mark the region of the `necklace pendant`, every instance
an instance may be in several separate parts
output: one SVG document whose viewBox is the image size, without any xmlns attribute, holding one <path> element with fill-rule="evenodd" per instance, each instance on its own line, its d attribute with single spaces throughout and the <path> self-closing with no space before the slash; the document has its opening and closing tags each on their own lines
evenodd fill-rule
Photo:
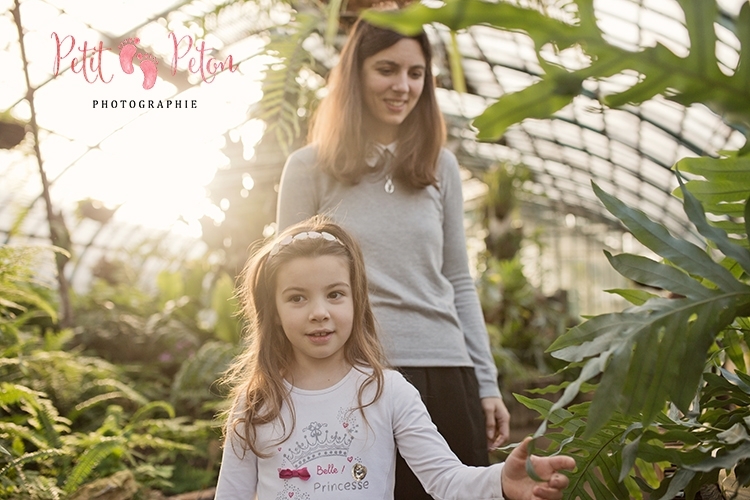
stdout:
<svg viewBox="0 0 750 500">
<path fill-rule="evenodd" d="M 394 185 L 392 179 L 390 175 L 389 174 L 386 178 L 386 182 L 384 188 L 386 193 L 391 194 L 394 192 Z"/>
</svg>

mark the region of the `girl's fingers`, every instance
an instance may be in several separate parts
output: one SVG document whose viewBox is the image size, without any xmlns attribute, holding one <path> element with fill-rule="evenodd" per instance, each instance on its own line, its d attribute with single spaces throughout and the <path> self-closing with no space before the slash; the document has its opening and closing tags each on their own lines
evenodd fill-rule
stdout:
<svg viewBox="0 0 750 500">
<path fill-rule="evenodd" d="M 569 484 L 569 478 L 562 474 L 554 472 L 546 483 L 542 483 L 534 487 L 533 492 L 535 498 L 546 500 L 560 500 L 562 497 L 562 492 Z"/>
<path fill-rule="evenodd" d="M 561 500 L 563 495 L 562 490 L 548 486 L 535 486 L 533 490 L 534 499 L 549 500 Z"/>
<path fill-rule="evenodd" d="M 553 488 L 562 489 L 566 488 L 569 483 L 569 478 L 563 474 L 557 473 L 553 473 L 550 478 L 549 483 Z"/>
<path fill-rule="evenodd" d="M 549 464 L 555 471 L 560 470 L 571 470 L 575 469 L 576 465 L 575 461 L 572 457 L 563 455 L 556 455 L 558 456 L 549 457 Z"/>
</svg>

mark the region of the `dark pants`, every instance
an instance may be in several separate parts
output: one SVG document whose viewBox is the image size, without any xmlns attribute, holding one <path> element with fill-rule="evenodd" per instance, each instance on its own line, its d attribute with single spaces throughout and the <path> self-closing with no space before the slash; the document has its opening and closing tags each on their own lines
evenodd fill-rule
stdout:
<svg viewBox="0 0 750 500">
<path fill-rule="evenodd" d="M 477 379 L 473 368 L 467 367 L 416 368 L 415 367 L 397 368 L 419 391 L 430 415 L 437 428 L 461 462 L 467 465 L 484 466 L 489 465 L 484 415 L 479 398 Z M 395 500 L 408 500 L 431 499 L 399 453 L 396 465 Z"/>
</svg>

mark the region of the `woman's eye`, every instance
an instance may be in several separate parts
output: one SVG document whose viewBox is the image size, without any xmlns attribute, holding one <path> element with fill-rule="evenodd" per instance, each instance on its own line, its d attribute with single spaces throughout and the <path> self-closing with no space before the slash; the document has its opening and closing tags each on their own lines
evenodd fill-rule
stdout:
<svg viewBox="0 0 750 500">
<path fill-rule="evenodd" d="M 413 72 L 410 76 L 414 79 L 420 79 L 424 76 L 422 72 Z"/>
</svg>

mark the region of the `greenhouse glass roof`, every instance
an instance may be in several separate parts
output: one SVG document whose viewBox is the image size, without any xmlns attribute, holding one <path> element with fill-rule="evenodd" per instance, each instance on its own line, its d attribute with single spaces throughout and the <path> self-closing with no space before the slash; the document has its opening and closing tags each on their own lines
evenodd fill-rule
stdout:
<svg viewBox="0 0 750 500">
<path fill-rule="evenodd" d="M 129 1 L 21 0 L 19 12 L 15 1 L 0 0 L 0 89 L 0 112 L 4 121 L 28 123 L 33 114 L 39 127 L 39 143 L 53 208 L 64 218 L 80 264 L 71 270 L 74 280 L 86 280 L 89 268 L 109 252 L 138 247 L 143 253 L 166 248 L 175 262 L 203 253 L 207 219 L 220 226 L 233 199 L 228 196 L 217 200 L 207 196 L 206 185 L 220 183 L 224 171 L 242 169 L 241 184 L 224 186 L 246 199 L 277 182 L 285 156 L 280 152 L 262 158 L 254 152 L 264 128 L 257 115 L 264 64 L 271 62 L 263 53 L 267 28 L 289 21 L 294 11 L 315 9 L 309 3 L 146 0 Z M 427 31 L 435 45 L 439 100 L 449 124 L 449 146 L 468 170 L 478 173 L 500 160 L 524 164 L 536 175 L 526 186 L 536 204 L 558 213 L 568 213 L 615 225 L 591 189 L 591 181 L 680 234 L 689 233 L 680 203 L 670 194 L 678 184 L 670 167 L 681 158 L 741 148 L 745 137 L 704 106 L 684 107 L 663 98 L 620 109 L 602 109 L 595 96 L 634 83 L 628 75 L 586 84 L 586 92 L 550 120 L 527 120 L 509 129 L 498 142 L 477 142 L 470 121 L 497 98 L 535 83 L 542 72 L 531 40 L 525 35 L 477 25 L 457 34 L 468 92 L 460 93 L 452 88 L 447 56 L 451 33 L 438 24 Z M 30 139 L 11 149 L 0 150 L 0 239 L 8 243 L 44 242 L 49 233 L 42 181 Z M 602 0 L 595 3 L 599 25 L 612 43 L 633 50 L 660 42 L 679 55 L 686 52 L 689 41 L 679 7 L 674 0 Z M 727 72 L 737 65 L 739 44 L 721 22 L 716 24 L 716 55 Z M 335 50 L 327 48 L 315 34 L 304 43 L 323 72 L 335 62 Z M 582 55 L 571 50 L 548 56 L 569 69 L 583 66 Z M 131 45 L 141 67 L 128 74 L 118 56 Z M 204 66 L 208 58 L 235 64 L 234 70 L 212 75 Z M 744 0 L 720 0 L 727 24 L 736 16 Z M 19 13 L 24 35 L 25 65 L 14 12 Z M 34 90 L 33 111 L 27 99 L 26 73 Z M 157 268 L 171 263 L 154 261 L 147 265 Z M 84 43 L 89 56 L 80 62 Z M 571 14 L 561 9 L 555 14 L 563 18 Z M 318 87 L 323 79 L 309 79 Z"/>
</svg>

